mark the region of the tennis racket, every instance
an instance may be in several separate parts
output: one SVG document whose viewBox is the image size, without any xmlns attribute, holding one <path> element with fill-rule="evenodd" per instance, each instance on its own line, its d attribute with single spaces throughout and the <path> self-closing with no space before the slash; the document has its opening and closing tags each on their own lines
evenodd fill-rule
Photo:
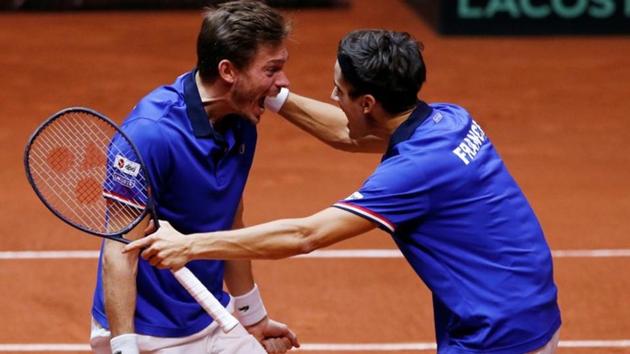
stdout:
<svg viewBox="0 0 630 354">
<path fill-rule="evenodd" d="M 36 194 L 51 212 L 70 225 L 87 233 L 127 244 L 128 240 L 123 236 L 136 226 L 148 215 L 153 218 L 155 225 L 159 226 L 151 191 L 150 179 L 138 150 L 124 132 L 112 121 L 98 112 L 86 108 L 75 107 L 62 110 L 49 118 L 34 132 L 25 148 L 24 161 L 27 177 Z M 226 310 L 189 269 L 184 267 L 172 273 L 177 280 L 212 317 L 226 334 L 240 322 Z"/>
</svg>

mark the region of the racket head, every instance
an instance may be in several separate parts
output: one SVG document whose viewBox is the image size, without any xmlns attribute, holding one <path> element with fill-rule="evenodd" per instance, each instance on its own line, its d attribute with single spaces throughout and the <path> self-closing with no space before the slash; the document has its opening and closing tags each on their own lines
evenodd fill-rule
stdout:
<svg viewBox="0 0 630 354">
<path fill-rule="evenodd" d="M 31 136 L 25 148 L 24 163 L 27 178 L 37 196 L 52 213 L 68 224 L 92 235 L 103 237 L 125 243 L 130 242 L 122 236 L 135 227 L 149 214 L 157 221 L 151 190 L 151 183 L 140 154 L 138 150 L 127 135 L 110 119 L 92 109 L 81 107 L 71 107 L 57 112 L 42 123 Z"/>
</svg>

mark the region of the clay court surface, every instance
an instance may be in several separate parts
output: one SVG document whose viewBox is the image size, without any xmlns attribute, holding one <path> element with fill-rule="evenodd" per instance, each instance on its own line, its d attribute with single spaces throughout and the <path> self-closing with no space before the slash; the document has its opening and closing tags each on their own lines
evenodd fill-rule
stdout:
<svg viewBox="0 0 630 354">
<path fill-rule="evenodd" d="M 563 316 L 560 353 L 630 353 L 630 41 L 629 37 L 524 37 L 520 38 L 440 37 L 401 2 L 359 0 L 349 9 L 285 11 L 294 24 L 287 72 L 295 92 L 327 100 L 332 86 L 332 68 L 337 41 L 352 28 L 380 27 L 408 31 L 423 41 L 430 78 L 422 94 L 426 102 L 451 101 L 466 106 L 492 139 L 540 217 L 555 258 L 555 273 Z M 197 11 L 175 12 L 0 13 L 0 68 L 2 80 L 0 107 L 0 209 L 0 351 L 65 352 L 86 352 L 90 307 L 97 262 L 90 252 L 86 258 L 67 258 L 78 255 L 70 251 L 97 251 L 101 240 L 83 235 L 60 222 L 41 205 L 25 180 L 21 154 L 29 135 L 42 120 L 62 108 L 75 105 L 90 107 L 120 121 L 140 97 L 194 66 L 194 45 L 200 17 Z M 374 347 L 382 352 L 411 353 L 434 341 L 430 293 L 402 258 L 377 258 L 359 252 L 360 258 L 306 258 L 255 262 L 255 271 L 271 316 L 291 325 L 305 345 L 305 351 L 316 353 L 346 352 L 341 343 L 362 353 Z M 247 225 L 281 217 L 306 216 L 352 193 L 377 164 L 381 156 L 343 153 L 330 149 L 273 114 L 266 113 L 259 127 L 260 136 L 257 155 L 245 195 Z M 389 236 L 379 230 L 335 246 L 333 250 L 391 250 L 395 247 Z M 37 252 L 39 260 L 12 251 L 68 251 L 56 259 Z M 45 344 L 39 349 L 27 345 Z"/>
</svg>

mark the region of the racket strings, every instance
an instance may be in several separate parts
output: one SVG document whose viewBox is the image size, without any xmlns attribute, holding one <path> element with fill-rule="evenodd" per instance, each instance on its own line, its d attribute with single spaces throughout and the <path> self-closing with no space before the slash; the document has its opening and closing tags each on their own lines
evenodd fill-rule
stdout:
<svg viewBox="0 0 630 354">
<path fill-rule="evenodd" d="M 31 149 L 31 155 L 32 173 L 37 179 L 40 191 L 44 193 L 49 201 L 58 207 L 58 211 L 65 215 L 69 213 L 74 216 L 73 221 L 78 221 L 82 220 L 95 221 L 102 213 L 99 209 L 104 207 L 102 205 L 87 203 L 82 203 L 83 207 L 78 208 L 72 202 L 76 200 L 85 201 L 93 198 L 99 191 L 94 191 L 77 190 L 79 181 L 91 178 L 98 180 L 102 178 L 99 170 L 83 171 L 73 167 L 77 162 L 77 157 L 81 156 L 83 147 L 85 143 L 86 132 L 83 128 L 80 135 L 76 134 L 69 136 L 73 128 L 79 131 L 80 125 L 69 126 L 65 119 L 58 119 L 39 135 L 37 143 L 43 146 L 41 150 L 35 148 Z M 46 155 L 50 157 L 50 151 L 60 151 L 60 148 L 68 152 L 60 156 L 63 160 L 50 162 L 50 158 L 45 159 L 38 159 L 37 153 L 49 151 Z M 93 228 L 97 226 L 90 224 L 84 225 Z M 55 169 L 54 166 L 64 166 L 60 169 Z M 68 188 L 74 184 L 76 188 Z M 52 169 L 46 168 L 52 164 Z"/>
<path fill-rule="evenodd" d="M 76 142 L 74 151 L 77 156 L 82 156 L 82 161 L 78 168 L 73 168 L 74 176 L 71 180 L 76 182 L 74 193 L 76 199 L 83 205 L 89 205 L 99 200 L 104 187 L 97 182 L 103 179 L 102 175 L 103 169 L 89 169 L 89 167 L 98 167 L 100 159 L 102 167 L 106 159 L 104 158 L 105 154 L 101 151 L 100 155 L 104 157 L 94 159 L 95 153 L 96 142 L 103 146 L 111 140 L 111 136 L 115 133 L 116 130 L 106 124 L 101 127 L 98 127 L 95 120 L 89 121 L 80 121 L 83 123 L 91 123 L 91 125 L 85 124 L 76 124 L 75 120 L 58 119 L 61 130 L 55 131 L 57 139 L 63 140 L 65 137 L 58 134 L 59 131 L 75 131 L 79 134 L 71 137 Z M 116 208 L 117 219 L 124 226 L 136 216 L 123 208 Z M 94 208 L 80 208 L 93 214 L 90 215 L 81 215 L 89 220 L 97 220 L 96 217 L 101 215 L 102 205 L 99 205 L 99 210 L 94 214 Z M 114 220 L 110 219 L 108 225 L 110 229 L 119 229 Z M 88 171 L 92 176 L 86 175 L 86 166 Z M 94 172 L 99 172 L 95 175 L 94 176 Z"/>
<path fill-rule="evenodd" d="M 115 160 L 138 161 L 135 151 L 125 137 L 117 133 L 117 129 L 108 122 L 87 112 L 71 112 L 63 114 L 44 127 L 33 141 L 28 156 L 28 162 L 32 179 L 41 196 L 49 206 L 71 222 L 82 226 L 88 230 L 102 234 L 118 234 L 144 214 L 144 205 L 149 197 L 149 186 L 142 173 L 132 176 L 126 175 L 114 166 Z M 121 194 L 116 179 L 128 184 Z"/>
</svg>

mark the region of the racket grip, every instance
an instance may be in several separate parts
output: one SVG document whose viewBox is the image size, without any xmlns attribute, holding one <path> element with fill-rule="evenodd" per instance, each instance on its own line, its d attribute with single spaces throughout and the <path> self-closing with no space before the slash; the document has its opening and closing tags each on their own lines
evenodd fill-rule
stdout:
<svg viewBox="0 0 630 354">
<path fill-rule="evenodd" d="M 207 289 L 188 268 L 183 267 L 178 270 L 172 272 L 175 277 L 179 282 L 190 294 L 211 316 L 219 325 L 226 334 L 240 323 Z"/>
</svg>

